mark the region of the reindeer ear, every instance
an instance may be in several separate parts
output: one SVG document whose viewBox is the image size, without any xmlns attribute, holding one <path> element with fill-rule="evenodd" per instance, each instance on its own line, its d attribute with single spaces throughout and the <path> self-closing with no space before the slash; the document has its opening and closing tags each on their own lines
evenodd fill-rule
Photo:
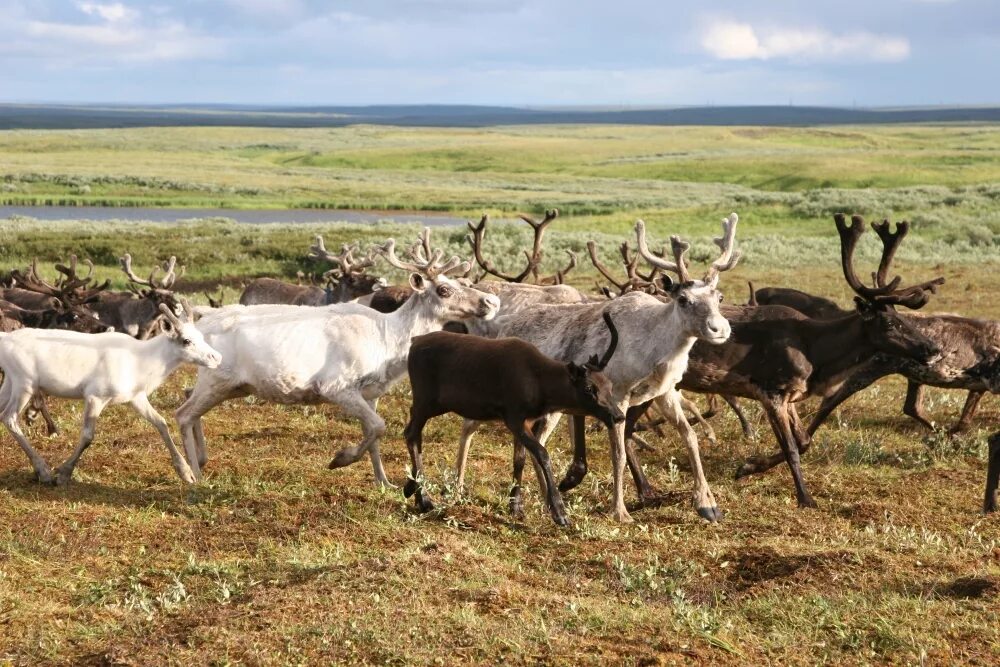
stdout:
<svg viewBox="0 0 1000 667">
<path fill-rule="evenodd" d="M 420 292 L 426 290 L 426 281 L 422 275 L 418 273 L 411 273 L 409 276 L 409 284 L 412 289 L 416 292 Z"/>
<path fill-rule="evenodd" d="M 571 377 L 576 378 L 580 378 L 586 375 L 586 371 L 584 367 L 576 364 L 573 362 L 568 362 L 568 366 Z"/>
<path fill-rule="evenodd" d="M 584 368 L 591 370 L 598 370 L 600 361 L 599 357 L 595 354 L 590 357 L 584 366 Z"/>
<path fill-rule="evenodd" d="M 877 309 L 872 303 L 856 295 L 854 298 L 856 309 L 862 317 L 863 319 L 868 320 L 874 317 Z"/>
</svg>

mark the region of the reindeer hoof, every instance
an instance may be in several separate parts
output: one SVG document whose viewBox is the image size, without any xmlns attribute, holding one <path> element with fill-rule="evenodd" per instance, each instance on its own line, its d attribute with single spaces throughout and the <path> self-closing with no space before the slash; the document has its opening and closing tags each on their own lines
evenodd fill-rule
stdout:
<svg viewBox="0 0 1000 667">
<path fill-rule="evenodd" d="M 716 506 L 710 507 L 701 507 L 697 508 L 697 512 L 700 517 L 712 523 L 716 523 L 722 520 L 725 514 L 721 509 Z"/>
<path fill-rule="evenodd" d="M 565 492 L 574 488 L 580 484 L 587 473 L 587 468 L 583 465 L 572 465 L 558 486 L 559 492 Z"/>
<path fill-rule="evenodd" d="M 565 527 L 569 526 L 569 521 L 566 516 L 562 515 L 556 515 L 552 517 L 555 524 L 561 527 Z"/>
<path fill-rule="evenodd" d="M 614 511 L 610 514 L 614 520 L 620 523 L 633 523 L 634 519 L 630 515 L 626 509 L 622 508 L 621 510 Z"/>
<path fill-rule="evenodd" d="M 417 482 L 412 478 L 407 480 L 405 484 L 403 489 L 404 497 L 409 498 L 417 491 L 418 487 Z"/>
<path fill-rule="evenodd" d="M 807 496 L 798 500 L 798 508 L 812 508 L 814 509 L 818 507 L 817 503 L 816 503 L 811 497 Z"/>
<path fill-rule="evenodd" d="M 37 470 L 35 475 L 36 479 L 40 484 L 51 485 L 55 484 L 55 481 L 50 471 L 37 472 Z"/>
<path fill-rule="evenodd" d="M 340 450 L 331 461 L 328 466 L 329 469 L 336 469 L 347 466 L 353 463 L 357 460 L 355 457 L 351 456 L 349 452 L 345 450 Z"/>
<path fill-rule="evenodd" d="M 60 486 L 65 486 L 69 484 L 72 478 L 73 471 L 71 470 L 58 469 L 57 474 L 55 481 L 55 485 Z"/>
<path fill-rule="evenodd" d="M 423 497 L 418 500 L 416 504 L 419 512 L 424 513 L 429 513 L 435 509 L 435 505 L 429 498 Z"/>
<path fill-rule="evenodd" d="M 740 479 L 754 474 L 758 474 L 767 469 L 764 467 L 766 460 L 764 457 L 755 456 L 749 458 L 740 466 L 735 475 L 735 479 Z"/>
</svg>

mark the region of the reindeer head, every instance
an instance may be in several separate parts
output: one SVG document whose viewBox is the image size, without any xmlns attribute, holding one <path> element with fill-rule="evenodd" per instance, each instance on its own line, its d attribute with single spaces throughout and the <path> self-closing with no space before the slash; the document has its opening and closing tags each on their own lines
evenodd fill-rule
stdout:
<svg viewBox="0 0 1000 667">
<path fill-rule="evenodd" d="M 180 266 L 178 274 L 176 265 L 177 259 L 173 255 L 160 266 L 154 266 L 148 279 L 139 278 L 133 271 L 131 254 L 126 253 L 119 261 L 123 271 L 129 280 L 128 288 L 139 297 L 149 299 L 155 306 L 166 305 L 177 317 L 183 313 L 179 300 L 175 297 L 172 287 L 176 280 L 183 276 L 185 271 L 185 266 Z M 163 270 L 163 276 L 158 279 L 156 274 Z"/>
<path fill-rule="evenodd" d="M 408 251 L 414 261 L 404 262 L 395 255 L 395 240 L 391 238 L 381 250 L 387 261 L 395 267 L 411 272 L 409 276 L 409 285 L 415 294 L 408 300 L 420 302 L 431 317 L 440 321 L 461 320 L 478 317 L 488 320 L 495 316 L 500 306 L 499 298 L 463 284 L 457 279 L 448 277 L 447 273 L 454 271 L 465 273 L 469 270 L 468 263 L 454 257 L 442 264 L 443 250 L 432 250 L 430 243 L 430 228 L 424 228 L 419 241 Z"/>
<path fill-rule="evenodd" d="M 680 281 L 674 282 L 665 274 L 662 279 L 663 288 L 675 305 L 673 311 L 679 319 L 682 330 L 687 334 L 715 344 L 721 344 L 729 338 L 730 326 L 719 310 L 719 305 L 722 301 L 722 294 L 717 288 L 720 273 L 732 269 L 738 262 L 741 253 L 735 248 L 735 234 L 738 216 L 734 213 L 722 220 L 723 235 L 713 241 L 721 250 L 720 257 L 710 265 L 702 280 L 691 280 L 684 256 L 691 245 L 676 236 L 671 236 L 671 250 L 675 260 L 671 262 L 658 255 L 651 252 L 646 242 L 644 221 L 638 220 L 635 227 L 640 255 L 652 266 L 661 271 L 675 273 Z"/>
<path fill-rule="evenodd" d="M 326 249 L 322 235 L 316 235 L 314 243 L 310 248 L 309 257 L 335 263 L 335 268 L 324 273 L 323 277 L 326 282 L 341 292 L 341 301 L 348 301 L 371 293 L 388 285 L 384 278 L 366 274 L 365 270 L 374 265 L 376 250 L 371 248 L 362 259 L 355 259 L 353 253 L 358 250 L 358 246 L 343 245 L 340 255 L 334 255 Z"/>
<path fill-rule="evenodd" d="M 625 416 L 614 399 L 612 382 L 604 375 L 603 371 L 615 352 L 618 341 L 618 333 L 608 312 L 604 312 L 602 316 L 611 334 L 609 346 L 601 360 L 594 354 L 587 363 L 580 365 L 570 362 L 566 364 L 579 406 L 583 406 L 587 413 L 602 421 L 607 426 L 624 421 Z"/>
<path fill-rule="evenodd" d="M 222 360 L 222 355 L 208 344 L 201 332 L 194 326 L 192 309 L 186 299 L 180 301 L 182 314 L 180 318 L 165 304 L 159 304 L 158 309 L 163 316 L 160 325 L 162 334 L 170 338 L 178 347 L 183 361 L 212 369 L 218 367 Z"/>
<path fill-rule="evenodd" d="M 854 215 L 849 226 L 843 214 L 836 214 L 835 223 L 840 237 L 842 266 L 845 278 L 855 293 L 855 302 L 867 338 L 876 349 L 889 354 L 915 359 L 922 362 L 931 362 L 941 353 L 936 344 L 895 311 L 895 306 L 900 305 L 916 310 L 925 305 L 938 286 L 944 283 L 943 276 L 905 289 L 899 287 L 901 280 L 898 276 L 887 282 L 887 274 L 898 247 L 908 232 L 908 222 L 897 223 L 895 232 L 890 232 L 888 220 L 871 224 L 883 243 L 883 250 L 878 270 L 872 274 L 875 287 L 867 287 L 857 278 L 853 266 L 853 254 L 857 243 L 864 231 L 864 220 L 860 215 Z"/>
</svg>

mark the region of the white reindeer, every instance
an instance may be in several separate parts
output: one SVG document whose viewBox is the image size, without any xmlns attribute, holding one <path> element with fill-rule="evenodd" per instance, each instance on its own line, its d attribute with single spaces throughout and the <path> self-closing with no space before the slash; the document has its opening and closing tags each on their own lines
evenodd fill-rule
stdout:
<svg viewBox="0 0 1000 667">
<path fill-rule="evenodd" d="M 379 442 L 386 425 L 376 412 L 377 400 L 405 375 L 411 337 L 442 329 L 444 322 L 479 317 L 491 319 L 501 305 L 497 297 L 457 283 L 446 275 L 449 271 L 469 268 L 455 256 L 443 265 L 440 251 L 425 253 L 418 244 L 412 252 L 416 262 L 404 262 L 396 257 L 394 240 L 390 239 L 381 251 L 392 265 L 410 272 L 409 283 L 415 294 L 398 310 L 388 315 L 355 303 L 335 304 L 321 309 L 279 305 L 227 307 L 208 314 L 197 323 L 209 342 L 221 350 L 225 361 L 218 369 L 200 369 L 195 387 L 176 414 L 189 462 L 197 477 L 207 458 L 200 417 L 215 405 L 232 398 L 252 394 L 279 403 L 331 402 L 362 422 L 363 440 L 359 445 L 342 449 L 330 463 L 331 469 L 349 465 L 369 453 L 377 484 L 390 486 L 381 462 Z"/>
<path fill-rule="evenodd" d="M 191 483 L 195 481 L 193 473 L 173 443 L 165 421 L 150 404 L 148 398 L 179 365 L 186 362 L 209 368 L 217 367 L 222 359 L 218 351 L 209 346 L 190 320 L 190 307 L 184 302 L 185 321 L 180 320 L 164 303 L 158 307 L 166 321 L 163 334 L 142 342 L 123 333 L 85 334 L 71 331 L 24 329 L 0 335 L 0 367 L 7 376 L 0 390 L 0 418 L 27 455 L 40 482 L 49 483 L 53 481 L 52 471 L 21 431 L 18 418 L 33 394 L 41 392 L 54 397 L 83 399 L 85 404 L 81 439 L 73 454 L 57 470 L 57 483 L 61 485 L 69 482 L 78 459 L 94 438 L 98 416 L 108 404 L 128 403 L 159 432 L 169 452 L 175 469 L 182 480 Z"/>
<path fill-rule="evenodd" d="M 646 243 L 644 222 L 637 221 L 636 232 L 641 255 L 660 270 L 674 272 L 680 279 L 670 287 L 671 299 L 667 304 L 644 292 L 630 292 L 609 302 L 586 304 L 540 306 L 501 316 L 489 323 L 487 335 L 494 337 L 517 337 L 532 343 L 544 353 L 560 361 L 582 363 L 608 346 L 609 335 L 602 319 L 605 310 L 612 316 L 620 334 L 619 349 L 603 373 L 614 385 L 614 397 L 621 411 L 659 396 L 658 405 L 686 442 L 695 480 L 693 500 L 699 515 L 711 521 L 717 521 L 721 515 L 702 469 L 697 438 L 682 412 L 683 399 L 676 387 L 686 369 L 690 350 L 698 338 L 718 345 L 729 339 L 730 325 L 717 309 L 722 297 L 717 288 L 720 273 L 734 267 L 740 256 L 734 245 L 738 218 L 735 213 L 723 220 L 723 237 L 714 240 L 722 252 L 701 281 L 690 279 L 684 257 L 689 245 L 675 236 L 671 238 L 674 262 L 653 255 Z M 612 515 L 619 521 L 632 521 L 624 504 L 623 480 L 626 452 L 623 422 L 609 429 L 614 482 Z M 469 445 L 478 423 L 468 419 L 463 426 L 457 464 L 459 479 L 463 479 Z M 587 470 L 572 467 L 559 489 L 573 488 Z M 548 417 L 539 432 L 538 439 L 543 445 L 559 420 L 557 414 Z"/>
</svg>

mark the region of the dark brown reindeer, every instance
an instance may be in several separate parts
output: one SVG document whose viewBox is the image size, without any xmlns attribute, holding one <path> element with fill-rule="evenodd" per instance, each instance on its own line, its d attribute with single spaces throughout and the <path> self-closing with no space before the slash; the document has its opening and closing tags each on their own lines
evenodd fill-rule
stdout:
<svg viewBox="0 0 1000 667">
<path fill-rule="evenodd" d="M 182 308 L 172 289 L 177 279 L 184 275 L 185 267 L 181 266 L 177 272 L 177 258 L 172 256 L 160 266 L 155 265 L 147 278 L 141 278 L 133 272 L 131 254 L 126 254 L 118 259 L 122 270 L 128 280 L 128 291 L 102 292 L 91 308 L 100 315 L 101 320 L 114 327 L 116 331 L 128 334 L 140 340 L 151 338 L 157 333 L 162 314 L 159 308 L 160 304 L 164 305 L 178 316 L 182 313 Z M 162 270 L 163 276 L 156 277 Z"/>
<path fill-rule="evenodd" d="M 929 430 L 933 428 L 923 409 L 924 386 L 952 389 L 964 389 L 969 392 L 959 419 L 949 430 L 950 435 L 969 429 L 981 398 L 987 393 L 1000 393 L 1000 322 L 945 314 L 914 315 L 904 314 L 904 318 L 924 334 L 936 342 L 941 349 L 941 358 L 937 363 L 929 364 L 885 354 L 877 354 L 853 373 L 836 392 L 824 398 L 808 429 L 810 435 L 814 433 L 834 409 L 853 395 L 885 376 L 899 374 L 907 378 L 907 392 L 902 411 Z M 791 306 L 812 317 L 829 317 L 833 307 L 842 314 L 846 312 L 827 299 L 784 288 L 766 288 L 756 292 L 758 302 Z M 888 232 L 887 227 L 880 225 L 875 228 L 881 235 Z"/>
<path fill-rule="evenodd" d="M 437 332 L 414 338 L 408 358 L 408 367 L 413 399 L 405 435 L 413 469 L 404 489 L 406 497 L 415 496 L 416 507 L 423 512 L 433 509 L 433 503 L 423 490 L 422 432 L 427 420 L 451 412 L 479 421 L 502 420 L 514 437 L 513 478 L 510 500 L 511 514 L 519 517 L 523 513 L 520 490 L 526 450 L 530 453 L 539 472 L 539 484 L 555 523 L 563 527 L 568 523 L 561 497 L 555 483 L 547 451 L 532 433 L 532 424 L 543 415 L 558 412 L 595 416 L 611 428 L 626 418 L 614 400 L 612 382 L 602 374 L 617 348 L 618 333 L 609 314 L 605 311 L 603 318 L 611 336 L 608 348 L 600 360 L 594 354 L 585 365 L 557 361 L 541 353 L 534 345 L 516 338 L 489 339 L 446 332 Z"/>
<path fill-rule="evenodd" d="M 1000 393 L 1000 322 L 962 317 L 955 315 L 941 314 L 924 316 L 911 316 L 907 318 L 914 327 L 936 342 L 941 347 L 942 359 L 936 363 L 927 363 L 886 355 L 877 355 L 851 375 L 839 390 L 824 399 L 809 427 L 810 434 L 815 432 L 832 411 L 853 395 L 885 376 L 899 374 L 907 378 L 907 391 L 903 409 L 904 413 L 928 429 L 935 428 L 925 414 L 922 404 L 925 386 L 967 390 L 968 394 L 959 419 L 947 430 L 952 435 L 969 429 L 981 398 L 987 393 Z"/>
<path fill-rule="evenodd" d="M 983 509 L 984 513 L 991 513 L 997 511 L 1000 500 L 998 497 L 998 485 L 1000 485 L 1000 431 L 992 435 L 989 439 L 989 454 L 987 478 Z"/>
<path fill-rule="evenodd" d="M 238 302 L 243 305 L 282 304 L 309 306 L 322 306 L 346 302 L 372 293 L 375 289 L 386 286 L 384 279 L 365 273 L 366 269 L 374 265 L 375 253 L 371 249 L 363 258 L 355 258 L 353 254 L 359 250 L 357 246 L 343 245 L 340 254 L 335 255 L 327 250 L 322 236 L 317 235 L 309 250 L 309 258 L 331 263 L 335 267 L 322 275 L 323 286 L 314 284 L 308 285 L 293 284 L 278 279 L 265 277 L 252 280 L 246 284 Z"/>
<path fill-rule="evenodd" d="M 746 307 L 742 318 L 727 308 L 732 333 L 728 341 L 717 347 L 696 342 L 689 358 L 687 370 L 677 387 L 684 390 L 750 398 L 761 402 L 782 452 L 770 457 L 753 457 L 742 466 L 737 477 L 760 472 L 786 460 L 792 472 L 799 507 L 816 506 L 805 486 L 800 469 L 799 452 L 808 447 L 809 438 L 794 409 L 794 403 L 811 396 L 826 394 L 850 373 L 878 352 L 926 361 L 940 355 L 936 344 L 893 310 L 897 304 L 916 309 L 923 306 L 944 278 L 939 278 L 907 288 L 899 288 L 899 277 L 875 287 L 865 287 L 853 270 L 853 252 L 865 226 L 860 216 L 854 216 L 850 225 L 840 213 L 834 217 L 841 242 L 841 264 L 846 280 L 856 294 L 856 311 L 834 320 L 809 319 L 796 310 L 780 306 Z M 892 238 L 883 236 L 883 256 L 879 271 L 884 274 L 908 227 L 901 222 Z M 641 497 L 654 494 L 632 451 L 628 460 Z M 639 413 L 632 411 L 626 425 L 627 429 Z"/>
</svg>

